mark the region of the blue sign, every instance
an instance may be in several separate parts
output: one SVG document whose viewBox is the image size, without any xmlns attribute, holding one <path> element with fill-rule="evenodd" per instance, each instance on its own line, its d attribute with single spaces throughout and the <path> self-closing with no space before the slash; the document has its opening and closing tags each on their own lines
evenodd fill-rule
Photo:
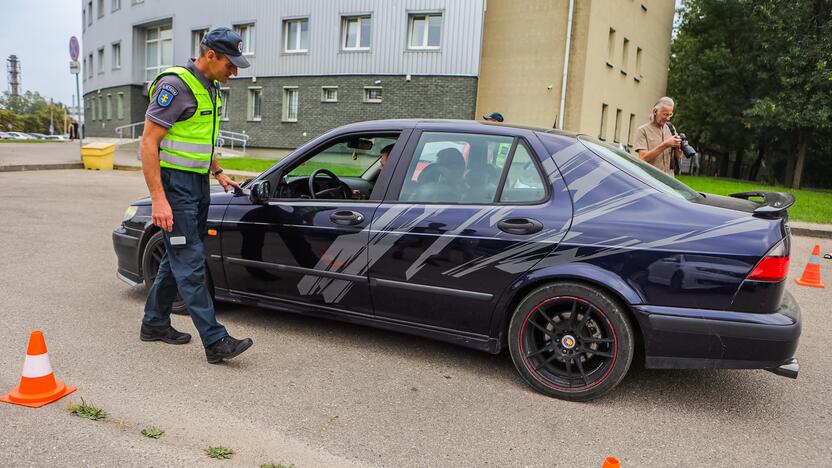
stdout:
<svg viewBox="0 0 832 468">
<path fill-rule="evenodd" d="M 70 56 L 72 61 L 77 61 L 79 56 L 80 48 L 79 43 L 77 37 L 71 36 L 69 43 L 69 50 Z"/>
</svg>

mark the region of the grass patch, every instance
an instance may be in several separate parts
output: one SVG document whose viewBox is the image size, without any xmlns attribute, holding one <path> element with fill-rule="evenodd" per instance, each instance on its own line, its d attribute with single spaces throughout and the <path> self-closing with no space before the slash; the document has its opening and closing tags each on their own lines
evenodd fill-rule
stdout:
<svg viewBox="0 0 832 468">
<path fill-rule="evenodd" d="M 156 439 L 160 438 L 165 432 L 155 427 L 152 427 L 141 430 L 141 434 L 149 438 Z"/>
<path fill-rule="evenodd" d="M 38 140 L 24 140 L 0 139 L 0 143 L 36 143 L 34 144 L 41 143 L 67 143 L 69 140 L 44 140 L 46 139 Z"/>
<path fill-rule="evenodd" d="M 68 409 L 71 414 L 84 418 L 92 420 L 102 420 L 106 418 L 106 414 L 104 410 L 91 404 L 87 404 L 82 397 L 81 404 L 73 404 L 69 405 Z"/>
<path fill-rule="evenodd" d="M 229 459 L 233 457 L 234 451 L 231 449 L 224 447 L 219 446 L 217 447 L 210 447 L 206 449 L 206 453 L 210 458 L 221 459 Z"/>
<path fill-rule="evenodd" d="M 832 224 L 832 191 L 814 190 L 803 189 L 797 190 L 779 186 L 769 186 L 758 183 L 733 179 L 706 177 L 680 176 L 678 179 L 695 190 L 700 192 L 711 193 L 719 195 L 728 195 L 735 193 L 759 190 L 788 192 L 794 195 L 796 200 L 794 205 L 789 210 L 789 216 L 791 220 L 827 224 Z"/>
<path fill-rule="evenodd" d="M 329 163 L 322 163 L 309 162 L 294 169 L 291 174 L 293 176 L 302 176 L 309 175 L 315 170 L 323 168 L 332 171 L 340 176 L 361 176 L 367 168 L 360 165 Z M 262 159 L 245 157 L 237 158 L 221 159 L 220 165 L 223 169 L 253 172 L 260 173 L 273 166 L 278 160 L 272 159 Z"/>
</svg>

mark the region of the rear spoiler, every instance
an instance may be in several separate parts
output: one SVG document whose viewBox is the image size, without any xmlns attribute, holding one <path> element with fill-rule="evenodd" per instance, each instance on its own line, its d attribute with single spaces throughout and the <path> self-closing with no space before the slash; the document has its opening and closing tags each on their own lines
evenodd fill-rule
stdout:
<svg viewBox="0 0 832 468">
<path fill-rule="evenodd" d="M 752 197 L 763 197 L 763 202 L 752 212 L 755 216 L 767 218 L 784 217 L 787 209 L 794 204 L 795 199 L 792 194 L 784 192 L 758 191 L 751 191 L 731 194 L 730 197 L 738 198 L 747 200 Z"/>
</svg>

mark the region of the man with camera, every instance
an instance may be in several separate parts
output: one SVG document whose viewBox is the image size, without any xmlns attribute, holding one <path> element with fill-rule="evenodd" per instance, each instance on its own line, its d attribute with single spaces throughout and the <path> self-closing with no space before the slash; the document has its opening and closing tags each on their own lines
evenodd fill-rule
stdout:
<svg viewBox="0 0 832 468">
<path fill-rule="evenodd" d="M 682 155 L 683 135 L 677 134 L 670 121 L 673 115 L 674 101 L 668 97 L 661 97 L 652 109 L 650 121 L 637 129 L 634 148 L 641 160 L 647 162 L 671 176 L 679 172 L 679 159 Z"/>
</svg>

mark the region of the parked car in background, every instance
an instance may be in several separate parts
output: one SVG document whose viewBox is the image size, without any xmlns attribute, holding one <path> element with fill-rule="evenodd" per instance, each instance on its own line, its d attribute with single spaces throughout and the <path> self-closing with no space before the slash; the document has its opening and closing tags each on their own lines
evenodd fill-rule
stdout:
<svg viewBox="0 0 832 468">
<path fill-rule="evenodd" d="M 8 139 L 17 140 L 28 140 L 33 139 L 33 137 L 25 133 L 19 132 L 7 132 L 7 134 L 10 138 Z"/>
<path fill-rule="evenodd" d="M 0 132 L 0 140 L 6 140 L 10 139 L 9 135 L 5 132 Z"/>
<path fill-rule="evenodd" d="M 56 141 L 68 141 L 68 136 L 66 135 L 48 135 L 44 138 L 47 140 Z"/>
<path fill-rule="evenodd" d="M 789 194 L 768 192 L 721 197 L 697 192 L 659 170 L 593 138 L 555 131 L 470 121 L 394 120 L 362 122 L 341 127 L 305 144 L 233 193 L 212 193 L 204 241 L 209 287 L 217 300 L 335 319 L 433 338 L 494 353 L 507 348 L 520 375 L 534 390 L 568 400 L 589 400 L 610 391 L 623 379 L 636 355 L 649 368 L 758 368 L 795 378 L 799 369 L 794 356 L 801 330 L 800 308 L 785 288 L 790 248 L 787 208 L 795 201 Z M 167 243 L 151 220 L 151 200 L 144 198 L 128 207 L 121 225 L 113 232 L 118 277 L 130 284 L 152 283 Z M 379 163 L 380 149 L 394 145 L 383 170 Z M 749 195 L 765 198 L 762 204 L 748 200 Z"/>
</svg>

